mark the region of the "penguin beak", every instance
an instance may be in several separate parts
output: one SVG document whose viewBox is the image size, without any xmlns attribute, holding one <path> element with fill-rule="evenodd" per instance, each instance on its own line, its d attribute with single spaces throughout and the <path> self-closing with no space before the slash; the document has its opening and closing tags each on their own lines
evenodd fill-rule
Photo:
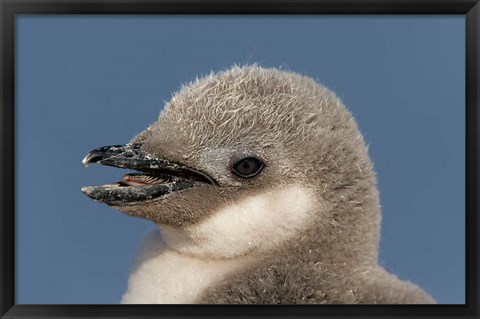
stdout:
<svg viewBox="0 0 480 319">
<path fill-rule="evenodd" d="M 121 168 L 135 170 L 136 172 L 124 175 L 119 182 L 98 186 L 86 186 L 81 189 L 83 193 L 94 200 L 110 205 L 115 206 L 157 199 L 169 194 L 195 187 L 218 185 L 216 181 L 208 175 L 200 171 L 184 165 L 164 159 L 151 157 L 140 152 L 141 144 L 127 144 L 123 145 L 106 146 L 95 149 L 86 155 L 82 162 L 85 167 L 92 163 Z"/>
</svg>

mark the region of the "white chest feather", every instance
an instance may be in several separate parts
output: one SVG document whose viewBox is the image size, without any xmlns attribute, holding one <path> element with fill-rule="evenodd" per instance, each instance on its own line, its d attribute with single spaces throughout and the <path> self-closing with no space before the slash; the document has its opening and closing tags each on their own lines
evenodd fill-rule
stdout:
<svg viewBox="0 0 480 319">
<path fill-rule="evenodd" d="M 221 281 L 228 274 L 245 265 L 244 260 L 226 260 L 202 259 L 181 254 L 165 247 L 157 230 L 149 235 L 137 259 L 141 262 L 134 266 L 129 278 L 129 286 L 121 301 L 122 304 L 172 304 L 195 303 L 205 289 Z"/>
</svg>

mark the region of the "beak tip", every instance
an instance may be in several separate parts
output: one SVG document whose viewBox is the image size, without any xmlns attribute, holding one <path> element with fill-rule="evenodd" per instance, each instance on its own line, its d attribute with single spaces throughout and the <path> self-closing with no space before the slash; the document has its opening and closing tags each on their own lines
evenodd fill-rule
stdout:
<svg viewBox="0 0 480 319">
<path fill-rule="evenodd" d="M 115 162 L 117 158 L 131 157 L 135 155 L 136 149 L 135 150 L 136 145 L 126 144 L 128 145 L 120 145 L 106 146 L 95 149 L 90 152 L 83 158 L 82 163 L 83 167 L 88 167 L 91 163 L 95 163 L 110 166 L 119 166 L 111 164 L 111 162 Z"/>
<path fill-rule="evenodd" d="M 88 167 L 88 166 L 90 162 L 91 157 L 91 153 L 87 154 L 82 160 L 82 164 L 84 167 Z"/>
<path fill-rule="evenodd" d="M 82 163 L 82 164 L 85 168 L 89 166 L 90 163 L 95 162 L 94 159 L 98 156 L 94 155 L 96 154 L 90 153 L 83 158 Z"/>
</svg>

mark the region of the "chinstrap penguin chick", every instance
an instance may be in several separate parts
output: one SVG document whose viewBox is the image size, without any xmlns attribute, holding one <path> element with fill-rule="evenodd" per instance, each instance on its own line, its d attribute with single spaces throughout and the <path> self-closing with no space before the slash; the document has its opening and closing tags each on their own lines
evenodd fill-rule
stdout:
<svg viewBox="0 0 480 319">
<path fill-rule="evenodd" d="M 121 303 L 335 304 L 352 303 L 383 304 L 435 303 L 433 299 L 420 288 L 385 271 L 378 263 L 378 250 L 380 231 L 380 207 L 375 174 L 362 136 L 352 116 L 334 94 L 311 79 L 294 73 L 254 66 L 238 67 L 205 77 L 183 87 L 167 104 L 156 122 L 126 144 L 98 148 L 89 153 L 83 161 L 84 165 L 95 163 L 130 169 L 137 172 L 124 175 L 119 182 L 81 188 L 86 195 L 132 216 L 149 219 L 158 225 L 159 230 L 148 235 L 138 253 L 130 274 L 128 288 Z"/>
</svg>

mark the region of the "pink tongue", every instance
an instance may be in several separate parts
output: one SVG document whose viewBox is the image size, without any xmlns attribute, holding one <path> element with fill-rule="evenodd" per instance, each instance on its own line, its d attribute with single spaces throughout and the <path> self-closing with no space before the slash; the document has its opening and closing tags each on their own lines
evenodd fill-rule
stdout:
<svg viewBox="0 0 480 319">
<path fill-rule="evenodd" d="M 150 176 L 142 175 L 124 175 L 121 180 L 122 183 L 132 186 L 142 186 L 146 185 L 159 184 L 165 182 L 164 180 Z"/>
</svg>

